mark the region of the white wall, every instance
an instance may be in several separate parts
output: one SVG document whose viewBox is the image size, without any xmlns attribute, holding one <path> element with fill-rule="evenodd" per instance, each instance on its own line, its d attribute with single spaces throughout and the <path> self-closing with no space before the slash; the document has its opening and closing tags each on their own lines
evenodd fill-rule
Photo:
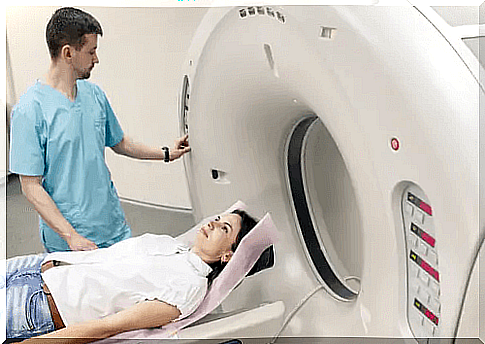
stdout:
<svg viewBox="0 0 485 344">
<path fill-rule="evenodd" d="M 181 67 L 198 24 L 208 9 L 204 8 L 137 8 L 79 7 L 95 16 L 102 24 L 104 35 L 98 39 L 98 54 L 100 62 L 93 70 L 90 80 L 101 86 L 107 94 L 125 132 L 137 140 L 154 146 L 173 145 L 173 140 L 179 135 L 177 98 L 182 82 Z M 45 40 L 45 26 L 56 7 L 7 7 L 7 41 L 9 53 L 7 64 L 7 103 L 14 105 L 19 97 L 36 79 L 44 76 L 49 66 L 49 57 Z M 117 156 L 107 149 L 107 160 L 115 183 L 121 197 L 173 207 L 191 208 L 182 160 L 167 165 L 162 162 L 144 162 Z"/>
</svg>

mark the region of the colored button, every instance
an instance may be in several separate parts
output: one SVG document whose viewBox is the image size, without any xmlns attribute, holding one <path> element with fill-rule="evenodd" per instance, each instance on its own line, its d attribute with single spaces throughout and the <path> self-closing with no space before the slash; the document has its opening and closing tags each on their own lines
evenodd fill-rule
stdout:
<svg viewBox="0 0 485 344">
<path fill-rule="evenodd" d="M 435 239 L 427 233 L 423 231 L 421 234 L 422 239 L 428 243 L 431 247 L 435 247 Z"/>
<path fill-rule="evenodd" d="M 431 206 L 425 203 L 426 202 L 421 202 L 419 206 L 419 208 L 423 210 L 425 212 L 431 216 L 432 216 L 432 210 Z"/>
<path fill-rule="evenodd" d="M 424 260 L 421 260 L 420 264 L 421 268 L 434 278 L 435 278 L 436 281 L 439 281 L 439 273 Z"/>
</svg>

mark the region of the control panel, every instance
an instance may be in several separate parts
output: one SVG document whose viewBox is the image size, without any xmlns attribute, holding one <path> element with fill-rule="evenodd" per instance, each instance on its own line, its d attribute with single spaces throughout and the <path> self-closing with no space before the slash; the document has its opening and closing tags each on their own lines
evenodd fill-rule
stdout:
<svg viewBox="0 0 485 344">
<path fill-rule="evenodd" d="M 428 338 L 439 336 L 439 325 L 441 312 L 440 295 L 440 280 L 438 264 L 438 255 L 432 207 L 419 187 L 412 185 L 406 189 L 402 197 L 402 214 L 406 240 L 408 285 L 407 289 L 408 321 L 415 338 L 422 338 L 424 343 Z"/>
</svg>

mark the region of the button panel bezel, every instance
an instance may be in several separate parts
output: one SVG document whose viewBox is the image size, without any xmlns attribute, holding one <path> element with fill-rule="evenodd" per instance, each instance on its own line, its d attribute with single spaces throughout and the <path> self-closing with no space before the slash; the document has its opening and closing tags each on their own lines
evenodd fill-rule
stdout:
<svg viewBox="0 0 485 344">
<path fill-rule="evenodd" d="M 437 245 L 432 208 L 423 191 L 417 185 L 410 185 L 402 194 L 401 206 L 407 257 L 406 261 L 407 273 L 407 295 L 408 321 L 415 338 L 430 338 L 439 336 L 439 321 L 441 314 L 439 274 Z"/>
</svg>

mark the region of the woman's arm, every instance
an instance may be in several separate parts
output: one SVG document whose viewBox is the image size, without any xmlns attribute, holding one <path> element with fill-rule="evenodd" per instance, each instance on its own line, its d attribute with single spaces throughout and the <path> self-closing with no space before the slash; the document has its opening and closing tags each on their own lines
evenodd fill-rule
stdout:
<svg viewBox="0 0 485 344">
<path fill-rule="evenodd" d="M 56 344 L 67 343 L 74 343 L 78 344 L 91 342 L 116 335 L 123 332 L 140 329 L 158 327 L 162 326 L 179 317 L 181 313 L 177 308 L 161 301 L 156 300 L 142 302 L 122 311 L 104 318 L 85 322 L 68 326 L 60 330 L 24 341 L 26 343 L 47 343 L 51 342 Z M 51 338 L 56 338 L 50 342 Z"/>
</svg>

